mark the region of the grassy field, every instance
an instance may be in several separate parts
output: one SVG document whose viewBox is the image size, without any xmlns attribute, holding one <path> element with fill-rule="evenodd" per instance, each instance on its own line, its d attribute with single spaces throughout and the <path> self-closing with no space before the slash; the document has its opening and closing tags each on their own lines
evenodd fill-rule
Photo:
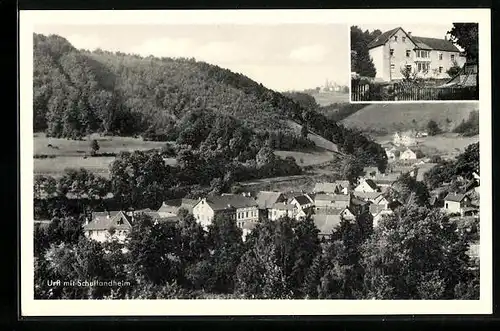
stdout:
<svg viewBox="0 0 500 331">
<path fill-rule="evenodd" d="M 311 96 L 313 96 L 318 104 L 321 106 L 324 106 L 329 105 L 334 103 L 349 102 L 349 94 L 347 93 L 331 92 L 320 92 L 318 93 L 312 93 Z"/>
<path fill-rule="evenodd" d="M 416 139 L 418 148 L 427 156 L 438 155 L 444 158 L 453 158 L 464 151 L 467 146 L 471 144 L 479 141 L 479 136 L 467 137 L 463 137 L 453 133 L 446 133 L 435 136 L 431 136 Z M 392 135 L 386 135 L 384 136 L 375 136 L 373 137 L 375 141 L 381 144 L 392 140 Z"/>
<path fill-rule="evenodd" d="M 33 154 L 55 155 L 55 158 L 47 158 L 43 159 L 39 158 L 34 158 L 34 174 L 43 174 L 58 177 L 62 175 L 65 169 L 70 168 L 84 168 L 89 170 L 96 174 L 106 177 L 109 175 L 109 166 L 115 158 L 114 156 L 88 157 L 84 158 L 90 151 L 90 145 L 88 140 L 81 141 L 47 137 L 43 134 L 34 134 L 34 143 Z M 96 139 L 100 146 L 99 153 L 118 153 L 122 151 L 147 150 L 156 148 L 160 148 L 166 144 L 163 142 L 158 142 L 144 141 L 140 138 L 126 137 L 100 137 L 97 135 L 92 135 L 90 139 Z M 175 164 L 175 159 L 169 159 L 165 161 L 170 164 Z"/>
<path fill-rule="evenodd" d="M 316 146 L 320 149 L 328 150 L 329 151 L 338 152 L 338 146 L 334 143 L 314 133 L 309 133 L 307 138 L 314 142 Z M 300 134 L 302 126 L 302 125 L 299 124 L 293 121 L 289 120 L 290 121 L 287 121 L 290 128 L 294 130 L 297 134 Z"/>
<path fill-rule="evenodd" d="M 275 151 L 275 154 L 279 156 L 284 158 L 288 156 L 293 157 L 298 165 L 302 167 L 308 166 L 312 166 L 326 163 L 335 160 L 335 156 L 334 153 L 327 151 L 312 151 L 308 152 L 288 151 Z"/>
<path fill-rule="evenodd" d="M 463 103 L 427 103 L 405 104 L 389 103 L 391 104 L 372 104 L 367 106 L 341 121 L 346 127 L 355 127 L 367 132 L 384 131 L 387 133 L 393 133 L 399 130 L 405 130 L 414 129 L 421 130 L 426 129 L 427 124 L 431 119 L 437 122 L 440 128 L 445 131 L 451 131 L 463 120 L 467 119 L 471 111 L 478 110 L 478 102 L 465 102 Z"/>
</svg>

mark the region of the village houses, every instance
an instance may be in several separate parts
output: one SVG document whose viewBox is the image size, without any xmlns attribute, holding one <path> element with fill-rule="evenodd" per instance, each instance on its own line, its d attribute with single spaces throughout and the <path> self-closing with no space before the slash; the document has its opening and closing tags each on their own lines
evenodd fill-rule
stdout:
<svg viewBox="0 0 500 331">
<path fill-rule="evenodd" d="M 338 180 L 334 182 L 324 182 L 316 183 L 313 190 L 314 193 L 338 194 L 349 194 L 350 190 L 350 188 L 349 181 L 345 180 Z"/>
<path fill-rule="evenodd" d="M 477 215 L 479 211 L 478 207 L 472 204 L 472 200 L 468 194 L 459 194 L 450 192 L 444 199 L 444 211 L 455 214 L 459 214 L 462 216 L 468 216 Z"/>
<path fill-rule="evenodd" d="M 349 207 L 350 203 L 351 197 L 350 195 L 340 194 L 316 194 L 315 197 L 314 203 L 316 210 L 333 208 L 335 209 L 340 208 L 344 208 Z"/>
<path fill-rule="evenodd" d="M 354 192 L 357 193 L 364 193 L 369 192 L 371 193 L 376 192 L 380 192 L 379 188 L 373 180 L 368 178 L 361 178 L 359 184 L 354 188 Z"/>
<path fill-rule="evenodd" d="M 452 67 L 456 65 L 462 67 L 466 61 L 460 50 L 445 36 L 441 38 L 420 37 L 412 35 L 410 31 L 405 31 L 401 26 L 382 33 L 368 44 L 369 54 L 372 59 L 376 70 L 376 74 L 375 78 L 387 82 L 400 80 L 404 77 L 402 71 L 408 70 L 419 77 L 424 78 L 446 79 L 451 77 L 446 72 Z"/>
<path fill-rule="evenodd" d="M 244 196 L 240 194 L 222 194 L 224 195 L 202 198 L 193 208 L 193 214 L 196 220 L 206 229 L 213 221 L 216 216 L 222 214 L 227 215 L 236 221 L 237 226 L 243 229 L 247 228 L 251 224 L 256 224 L 259 220 L 259 213 L 258 204 L 256 200 L 250 197 Z"/>
<path fill-rule="evenodd" d="M 128 215 L 122 211 L 111 211 L 107 212 L 93 212 L 90 219 L 86 218 L 83 228 L 84 235 L 88 238 L 100 242 L 104 242 L 115 238 L 119 241 L 123 242 L 132 228 L 131 221 L 132 223 L 132 215 Z"/>
<path fill-rule="evenodd" d="M 300 217 L 304 217 L 307 215 L 303 212 L 299 214 L 299 210 L 295 204 L 291 204 L 286 201 L 276 203 L 269 208 L 268 215 L 269 220 L 275 221 L 282 217 L 289 217 L 295 219 L 300 219 Z"/>
</svg>

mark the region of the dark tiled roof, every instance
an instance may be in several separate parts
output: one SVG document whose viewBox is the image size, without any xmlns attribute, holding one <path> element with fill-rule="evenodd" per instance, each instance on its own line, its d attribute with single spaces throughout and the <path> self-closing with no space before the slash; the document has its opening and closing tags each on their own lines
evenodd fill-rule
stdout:
<svg viewBox="0 0 500 331">
<path fill-rule="evenodd" d="M 257 194 L 257 198 L 256 198 L 259 209 L 267 209 L 272 207 L 273 205 L 281 200 L 282 194 L 281 192 L 265 191 L 261 191 Z"/>
<path fill-rule="evenodd" d="M 417 48 L 423 49 L 436 50 L 446 51 L 453 52 L 461 52 L 451 41 L 437 38 L 422 37 L 416 36 L 408 36 L 411 41 L 416 44 Z M 367 46 L 369 49 L 383 45 L 389 40 L 389 38 L 401 28 L 397 27 L 383 33 L 378 37 L 371 41 Z"/>
<path fill-rule="evenodd" d="M 229 194 L 227 195 L 208 197 L 206 200 L 207 202 L 213 210 L 223 210 L 228 209 L 235 208 L 258 207 L 257 201 L 250 197 L 246 197 L 241 195 L 235 194 L 233 195 Z"/>
<path fill-rule="evenodd" d="M 466 195 L 465 194 L 461 194 L 449 193 L 448 194 L 445 198 L 446 202 L 447 201 L 461 202 L 464 199 Z"/>
<path fill-rule="evenodd" d="M 365 179 L 365 182 L 373 189 L 377 189 L 377 184 L 371 179 Z"/>
<path fill-rule="evenodd" d="M 400 27 L 398 27 L 393 29 L 392 29 L 383 33 L 379 36 L 377 37 L 368 44 L 368 49 L 380 46 L 385 44 L 389 39 L 392 35 L 400 29 Z"/>
<path fill-rule="evenodd" d="M 315 196 L 315 200 L 337 201 L 349 201 L 350 199 L 350 195 L 340 194 L 318 194 Z"/>
<path fill-rule="evenodd" d="M 84 230 L 88 231 L 89 230 L 108 230 L 112 228 L 119 230 L 130 230 L 131 226 L 130 221 L 131 221 L 131 217 L 120 211 L 114 211 L 110 213 L 109 218 L 107 213 L 104 213 L 106 215 L 102 215 L 103 213 L 92 213 L 95 214 L 99 214 L 94 217 L 90 223 L 84 226 Z M 118 223 L 119 219 L 123 221 L 122 225 Z"/>
<path fill-rule="evenodd" d="M 420 37 L 416 36 L 412 36 L 412 38 L 417 44 L 420 48 L 444 51 L 455 52 L 460 52 L 460 51 L 451 41 L 437 38 Z"/>
<path fill-rule="evenodd" d="M 294 198 L 300 205 L 304 205 L 309 204 L 311 203 L 310 199 L 306 196 L 305 195 L 301 195 L 299 196 L 295 196 Z"/>
<path fill-rule="evenodd" d="M 184 199 L 178 199 L 168 200 L 164 202 L 158 211 L 159 212 L 164 213 L 168 213 L 177 214 L 180 208 L 183 208 L 187 210 L 191 213 L 194 206 L 198 201 L 198 200 L 191 199 L 187 199 L 183 198 Z"/>
</svg>

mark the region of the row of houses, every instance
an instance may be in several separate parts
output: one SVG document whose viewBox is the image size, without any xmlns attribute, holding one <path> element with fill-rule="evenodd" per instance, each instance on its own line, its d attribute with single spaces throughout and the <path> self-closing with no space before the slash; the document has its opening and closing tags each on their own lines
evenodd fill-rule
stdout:
<svg viewBox="0 0 500 331">
<path fill-rule="evenodd" d="M 134 217 L 140 213 L 148 215 L 156 222 L 176 222 L 180 220 L 179 213 L 181 209 L 190 214 L 206 229 L 218 215 L 224 215 L 233 219 L 245 237 L 253 230 L 258 223 L 266 219 L 273 221 L 285 216 L 299 220 L 310 215 L 320 231 L 320 237 L 328 237 L 336 226 L 343 220 L 352 220 L 362 213 L 370 213 L 373 217 L 373 223 L 375 228 L 382 218 L 392 213 L 402 202 L 390 199 L 387 191 L 401 174 L 401 172 L 382 174 L 375 168 L 365 168 L 365 175 L 354 188 L 345 180 L 316 183 L 311 193 L 289 194 L 273 191 L 260 191 L 253 195 L 249 193 L 237 194 L 225 194 L 194 199 L 177 199 L 165 201 L 157 211 L 151 210 L 96 212 L 89 216 L 84 227 L 84 232 L 87 237 L 102 242 L 114 237 L 123 241 L 134 225 Z M 476 186 L 463 195 L 452 191 L 443 198 L 438 194 L 434 194 L 429 201 L 431 207 L 441 209 L 445 212 L 462 216 L 477 216 L 479 212 L 478 190 L 479 176 L 475 175 Z"/>
</svg>

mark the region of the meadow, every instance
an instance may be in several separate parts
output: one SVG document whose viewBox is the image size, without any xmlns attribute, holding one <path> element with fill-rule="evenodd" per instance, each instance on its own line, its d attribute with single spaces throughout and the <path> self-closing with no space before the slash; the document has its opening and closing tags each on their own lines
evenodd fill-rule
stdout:
<svg viewBox="0 0 500 331">
<path fill-rule="evenodd" d="M 317 93 L 311 93 L 311 96 L 313 96 L 317 103 L 321 106 L 326 106 L 335 103 L 344 103 L 344 102 L 348 103 L 350 100 L 349 93 L 331 92 L 321 92 Z"/>
<path fill-rule="evenodd" d="M 417 148 L 423 152 L 425 156 L 439 155 L 443 158 L 448 159 L 456 157 L 465 150 L 465 148 L 471 144 L 479 141 L 479 136 L 465 137 L 455 133 L 445 133 L 434 136 L 430 136 L 416 139 L 417 144 Z M 392 141 L 392 135 L 385 135 L 383 136 L 372 136 L 377 143 L 383 144 Z"/>
<path fill-rule="evenodd" d="M 94 173 L 105 177 L 109 176 L 109 166 L 114 160 L 115 156 L 106 156 L 90 157 L 90 141 L 93 139 L 97 140 L 100 147 L 98 152 L 103 154 L 118 153 L 124 151 L 159 149 L 165 145 L 165 142 L 144 141 L 142 138 L 126 137 L 108 136 L 103 137 L 94 134 L 83 140 L 73 140 L 58 138 L 47 137 L 43 134 L 39 133 L 35 133 L 33 137 L 33 155 L 52 155 L 56 157 L 52 158 L 34 158 L 34 173 L 39 174 L 50 175 L 56 177 L 61 176 L 66 168 L 84 168 Z M 175 159 L 165 159 L 168 164 L 175 164 Z"/>
</svg>

